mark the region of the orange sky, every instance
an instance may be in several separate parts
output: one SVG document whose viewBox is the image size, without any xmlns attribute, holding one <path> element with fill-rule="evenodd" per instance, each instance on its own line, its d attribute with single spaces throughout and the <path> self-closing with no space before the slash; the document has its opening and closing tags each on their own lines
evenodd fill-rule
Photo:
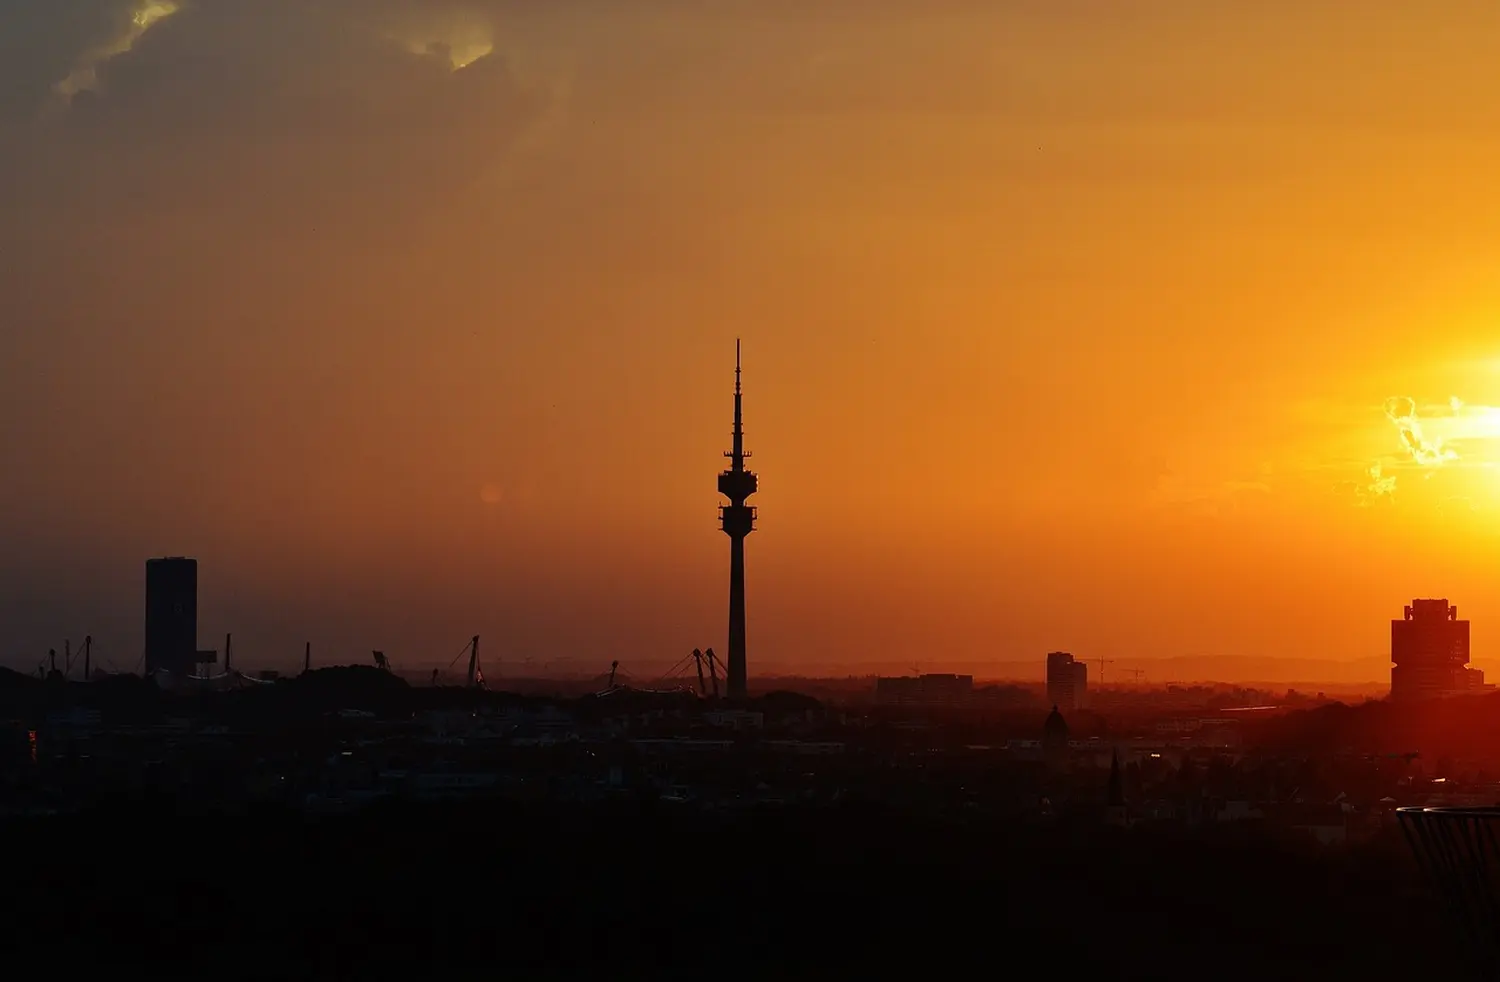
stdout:
<svg viewBox="0 0 1500 982">
<path fill-rule="evenodd" d="M 1500 636 L 1493 561 L 1500 533 L 1500 290 L 1491 267 L 1499 230 L 1500 90 L 1490 59 L 1500 13 L 1492 3 L 1321 2 L 723 2 L 243 0 L 59 5 L 32 0 L 0 27 L 0 323 L 0 621 L 10 665 L 89 632 L 122 668 L 139 657 L 143 558 L 185 552 L 201 559 L 203 643 L 231 630 L 247 663 L 292 664 L 304 639 L 347 661 L 382 646 L 399 665 L 450 657 L 477 631 L 494 657 L 605 671 L 612 656 L 642 671 L 725 639 L 727 542 L 716 529 L 715 475 L 728 442 L 734 337 L 745 338 L 748 443 L 762 477 L 760 530 L 748 541 L 751 670 L 1026 660 L 1056 649 L 1123 658 L 1215 654 L 1355 659 L 1387 651 L 1389 622 L 1413 596 L 1447 596 L 1469 617 L 1481 666 Z M 1427 450 L 1402 442 L 1409 397 Z"/>
</svg>

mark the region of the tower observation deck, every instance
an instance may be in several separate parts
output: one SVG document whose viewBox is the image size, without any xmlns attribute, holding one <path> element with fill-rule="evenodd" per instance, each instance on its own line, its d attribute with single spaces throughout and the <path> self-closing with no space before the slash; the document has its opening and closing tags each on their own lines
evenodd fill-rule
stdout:
<svg viewBox="0 0 1500 982">
<path fill-rule="evenodd" d="M 732 448 L 723 455 L 730 460 L 730 467 L 718 476 L 718 490 L 730 503 L 720 506 L 721 529 L 731 538 L 730 573 L 729 634 L 727 649 L 727 696 L 733 700 L 745 699 L 747 689 L 744 540 L 755 528 L 756 508 L 745 503 L 758 489 L 757 476 L 744 465 L 751 455 L 743 447 L 743 432 L 740 345 L 737 339 Z"/>
</svg>

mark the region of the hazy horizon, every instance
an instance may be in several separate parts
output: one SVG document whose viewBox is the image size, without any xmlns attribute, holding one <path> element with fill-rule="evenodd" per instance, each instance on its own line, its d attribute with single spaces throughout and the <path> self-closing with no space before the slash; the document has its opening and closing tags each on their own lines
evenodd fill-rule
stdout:
<svg viewBox="0 0 1500 982">
<path fill-rule="evenodd" d="M 1053 649 L 1094 656 L 1368 659 L 1388 652 L 1390 623 L 1414 597 L 1447 597 L 1472 624 L 1476 665 L 1486 667 L 1500 622 L 1492 559 L 1500 545 L 1500 284 L 1487 263 L 1500 227 L 1491 189 L 1500 149 L 1491 49 L 1500 7 L 1465 2 L 1434 13 L 1406 3 L 1017 0 L 795 5 L 771 0 L 554 0 L 12 0 L 0 19 L 0 451 L 0 663 L 23 670 L 86 634 L 121 669 L 140 657 L 146 558 L 187 554 L 200 560 L 201 646 L 232 632 L 246 665 L 295 666 L 308 639 L 320 656 L 439 664 L 477 632 L 499 659 L 667 665 L 693 647 L 726 646 L 728 541 L 717 528 L 715 478 L 729 440 L 735 338 L 744 338 L 747 445 L 761 478 L 759 530 L 747 540 L 750 675 L 821 665 L 1033 663 Z"/>
<path fill-rule="evenodd" d="M 1165 688 L 1168 684 L 1212 684 L 1285 687 L 1314 686 L 1364 690 L 1389 687 L 1390 662 L 1386 655 L 1343 660 L 1269 656 L 1252 657 L 1200 655 L 1171 657 L 1110 659 L 1101 683 L 1097 658 L 1090 661 L 1089 686 Z M 762 681 L 794 678 L 835 680 L 936 673 L 973 675 L 977 684 L 1020 684 L 1040 686 L 1045 682 L 1044 658 L 1024 661 L 968 660 L 913 662 L 871 660 L 863 662 L 829 661 L 758 665 L 749 678 Z M 542 658 L 494 651 L 492 644 L 482 643 L 481 669 L 491 685 L 503 688 L 505 679 L 548 680 L 602 679 L 610 673 L 609 659 L 602 663 L 572 657 Z M 453 684 L 467 670 L 467 643 L 446 659 L 429 652 L 391 658 L 393 672 L 416 682 L 424 682 L 435 667 L 446 684 Z M 618 678 L 624 684 L 647 685 L 694 682 L 692 663 L 681 657 L 670 660 L 621 661 Z M 247 672 L 270 670 L 295 673 L 302 669 L 303 651 L 248 650 L 235 638 L 233 666 Z M 313 651 L 313 668 L 374 664 L 370 651 L 346 647 Z M 97 646 L 93 650 L 93 665 L 108 671 L 140 672 L 139 655 L 133 662 Z M 0 666 L 31 673 L 45 658 L 45 654 L 28 665 L 13 658 Z M 81 672 L 82 646 L 72 643 L 73 673 Z M 218 651 L 222 671 L 223 637 L 204 646 Z M 1488 672 L 1500 668 L 1481 659 L 1471 664 Z M 59 668 L 64 665 L 65 649 L 57 647 Z"/>
</svg>

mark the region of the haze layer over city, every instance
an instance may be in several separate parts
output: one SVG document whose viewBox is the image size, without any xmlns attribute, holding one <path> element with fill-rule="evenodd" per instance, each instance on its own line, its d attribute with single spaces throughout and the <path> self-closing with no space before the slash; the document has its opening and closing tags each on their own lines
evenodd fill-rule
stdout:
<svg viewBox="0 0 1500 982">
<path fill-rule="evenodd" d="M 501 672 L 667 667 L 695 647 L 724 646 L 727 554 L 714 478 L 730 445 L 735 339 L 744 339 L 745 441 L 761 479 L 746 569 L 751 673 L 935 672 L 1039 679 L 1048 650 L 1116 661 L 1192 660 L 1166 677 L 1379 683 L 1389 671 L 1390 623 L 1414 597 L 1449 598 L 1473 624 L 1473 665 L 1495 672 L 1493 556 L 1500 543 L 1500 291 L 1488 265 L 1500 224 L 1490 191 L 1500 154 L 1491 55 L 1500 9 L 1481 4 L 1335 3 L 868 3 L 303 0 L 21 0 L 0 17 L 0 461 L 0 662 L 30 671 L 48 650 L 92 635 L 97 658 L 127 671 L 140 659 L 144 558 L 180 554 L 199 559 L 203 643 L 232 631 L 242 665 L 296 666 L 309 640 L 323 661 L 443 664 L 479 633 Z"/>
</svg>

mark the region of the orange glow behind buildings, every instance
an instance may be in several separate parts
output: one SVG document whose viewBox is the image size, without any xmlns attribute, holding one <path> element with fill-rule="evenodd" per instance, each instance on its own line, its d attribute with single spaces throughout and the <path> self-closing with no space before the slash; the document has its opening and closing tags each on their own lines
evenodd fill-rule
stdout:
<svg viewBox="0 0 1500 982">
<path fill-rule="evenodd" d="M 331 660 L 443 661 L 478 632 L 507 671 L 667 663 L 725 639 L 727 544 L 716 526 L 715 478 L 730 436 L 734 338 L 744 338 L 746 438 L 761 477 L 759 530 L 747 542 L 751 672 L 1035 661 L 1054 649 L 1091 657 L 1380 658 L 1391 620 L 1413 596 L 1448 596 L 1472 621 L 1476 666 L 1500 670 L 1500 469 L 1500 209 L 1491 190 L 1500 160 L 1494 4 L 1160 2 L 585 3 L 118 2 L 116 16 L 2 39 L 0 84 L 0 323 L 0 615 L 11 665 L 87 632 L 125 668 L 138 657 L 142 560 L 185 553 L 201 560 L 204 640 L 232 629 L 245 662 L 297 663 L 305 637 Z"/>
</svg>

